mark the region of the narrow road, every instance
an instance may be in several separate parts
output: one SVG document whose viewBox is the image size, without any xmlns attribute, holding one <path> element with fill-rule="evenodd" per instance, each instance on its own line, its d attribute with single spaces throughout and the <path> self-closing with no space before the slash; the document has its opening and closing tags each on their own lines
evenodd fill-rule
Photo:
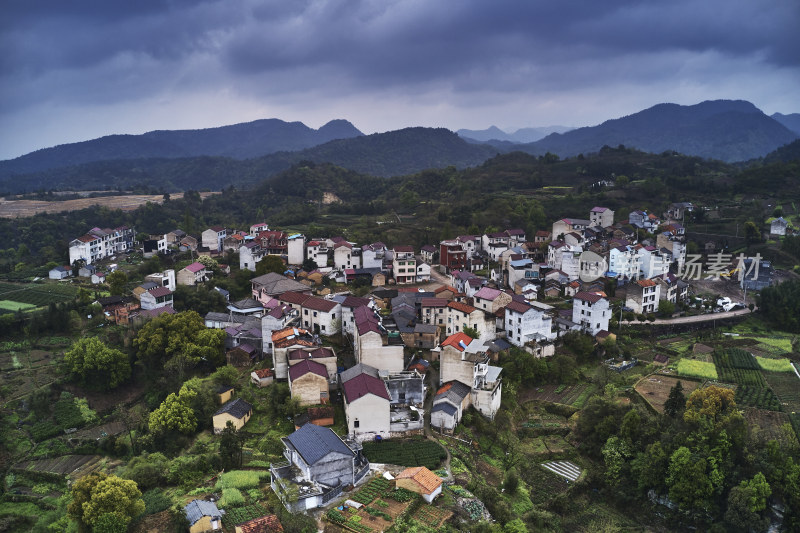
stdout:
<svg viewBox="0 0 800 533">
<path fill-rule="evenodd" d="M 435 394 L 438 389 L 439 377 L 439 372 L 431 366 L 425 376 L 428 381 L 428 385 L 431 389 L 431 394 L 425 399 L 424 408 L 424 431 L 427 439 L 439 443 L 437 436 L 431 428 L 431 411 Z M 448 482 L 453 480 L 450 468 L 451 456 L 450 452 L 445 446 L 444 448 L 447 454 L 443 467 L 448 474 L 444 481 Z"/>
<path fill-rule="evenodd" d="M 669 319 L 657 319 L 652 322 L 647 321 L 643 322 L 635 321 L 623 321 L 619 323 L 622 325 L 635 325 L 646 324 L 662 325 L 679 324 L 698 323 L 711 321 L 750 314 L 752 312 L 748 309 L 742 309 L 733 311 L 700 315 L 687 317 L 681 317 Z"/>
</svg>

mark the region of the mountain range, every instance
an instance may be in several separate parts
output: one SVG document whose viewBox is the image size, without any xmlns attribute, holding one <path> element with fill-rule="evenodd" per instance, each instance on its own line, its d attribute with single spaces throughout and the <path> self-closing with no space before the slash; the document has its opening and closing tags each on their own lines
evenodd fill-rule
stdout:
<svg viewBox="0 0 800 533">
<path fill-rule="evenodd" d="M 333 120 L 316 131 L 300 123 L 269 119 L 205 130 L 156 131 L 140 135 L 114 135 L 88 141 L 39 150 L 12 160 L 0 161 L 0 191 L 15 193 L 39 190 L 111 188 L 128 189 L 135 184 L 167 190 L 208 189 L 218 190 L 229 185 L 249 186 L 303 161 L 319 163 L 329 162 L 358 172 L 383 177 L 410 174 L 431 168 L 476 166 L 500 153 L 519 151 L 540 157 L 548 152 L 564 157 L 597 152 L 605 146 L 623 146 L 653 153 L 673 152 L 730 162 L 758 159 L 797 139 L 798 114 L 767 116 L 750 102 L 717 99 L 690 106 L 661 104 L 628 116 L 607 121 L 599 125 L 550 134 L 534 142 L 517 143 L 507 139 L 469 140 L 447 129 L 417 127 L 366 136 L 346 120 Z M 459 131 L 494 137 L 499 128 Z"/>
<path fill-rule="evenodd" d="M 492 126 L 484 130 L 479 130 L 459 129 L 456 133 L 461 137 L 467 140 L 472 140 L 480 142 L 495 141 L 506 141 L 512 143 L 529 143 L 537 141 L 552 133 L 564 133 L 575 128 L 560 126 L 532 127 L 519 129 L 512 133 L 507 133 L 495 126 Z"/>
<path fill-rule="evenodd" d="M 580 128 L 561 134 L 555 133 L 529 145 L 527 150 L 535 153 L 550 152 L 566 157 L 596 151 L 604 145 L 614 146 L 622 145 L 653 153 L 671 151 L 729 162 L 744 161 L 761 157 L 794 140 L 800 136 L 775 119 L 768 116 L 751 103 L 744 101 L 718 100 L 704 102 L 690 106 L 683 106 L 675 104 L 659 104 L 643 111 L 624 117 L 607 121 L 597 126 Z"/>
<path fill-rule="evenodd" d="M 213 128 L 194 130 L 159 130 L 137 135 L 112 135 L 82 142 L 61 145 L 36 151 L 11 160 L 0 161 L 0 177 L 12 174 L 27 174 L 60 167 L 72 166 L 99 161 L 125 159 L 168 158 L 172 159 L 202 156 L 219 156 L 237 159 L 249 159 L 281 151 L 296 151 L 326 143 L 331 140 L 357 137 L 364 134 L 346 120 L 333 120 L 316 130 L 308 127 L 301 122 L 287 122 L 274 118 Z"/>
</svg>

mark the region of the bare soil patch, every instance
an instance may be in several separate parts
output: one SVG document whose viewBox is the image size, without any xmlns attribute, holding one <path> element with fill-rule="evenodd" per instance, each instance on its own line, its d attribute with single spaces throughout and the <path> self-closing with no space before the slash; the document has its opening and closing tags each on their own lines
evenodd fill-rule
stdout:
<svg viewBox="0 0 800 533">
<path fill-rule="evenodd" d="M 641 379 L 634 388 L 648 403 L 660 413 L 663 413 L 664 404 L 668 397 L 670 390 L 678 381 L 682 382 L 684 395 L 688 396 L 693 391 L 699 387 L 701 383 L 697 381 L 689 380 L 685 378 L 678 378 L 656 374 L 652 374 Z"/>
<path fill-rule="evenodd" d="M 118 405 L 126 405 L 131 403 L 141 397 L 144 391 L 144 384 L 139 383 L 135 384 L 126 384 L 121 386 L 114 390 L 112 395 L 106 392 L 100 392 L 83 389 L 73 383 L 68 383 L 63 386 L 69 392 L 78 397 L 85 397 L 90 408 L 101 414 L 112 411 Z"/>
<path fill-rule="evenodd" d="M 159 204 L 163 203 L 163 195 L 126 195 L 122 196 L 110 196 L 94 198 L 85 198 L 61 201 L 23 200 L 8 200 L 4 198 L 0 199 L 0 217 L 7 218 L 28 217 L 40 213 L 49 213 L 68 212 L 83 209 L 96 205 L 104 206 L 112 209 L 133 210 L 149 202 Z M 204 199 L 220 192 L 200 192 L 200 196 Z M 182 198 L 183 194 L 179 193 L 170 196 L 176 198 Z"/>
</svg>

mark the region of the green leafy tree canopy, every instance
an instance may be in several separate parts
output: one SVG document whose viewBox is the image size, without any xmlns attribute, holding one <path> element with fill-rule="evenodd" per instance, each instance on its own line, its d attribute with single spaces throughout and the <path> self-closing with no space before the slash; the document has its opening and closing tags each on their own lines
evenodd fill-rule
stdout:
<svg viewBox="0 0 800 533">
<path fill-rule="evenodd" d="M 131 376 L 131 367 L 127 354 L 119 350 L 107 347 L 103 342 L 94 337 L 81 338 L 65 354 L 65 362 L 70 373 L 85 386 L 103 390 L 107 390 L 115 388 Z"/>
</svg>

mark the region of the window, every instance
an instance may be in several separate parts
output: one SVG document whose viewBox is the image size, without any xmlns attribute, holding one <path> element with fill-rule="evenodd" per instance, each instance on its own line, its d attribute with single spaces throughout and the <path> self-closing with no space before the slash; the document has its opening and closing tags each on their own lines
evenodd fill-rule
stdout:
<svg viewBox="0 0 800 533">
<path fill-rule="evenodd" d="M 360 427 L 360 423 L 358 419 L 355 419 L 353 425 L 354 428 L 358 428 Z"/>
</svg>

